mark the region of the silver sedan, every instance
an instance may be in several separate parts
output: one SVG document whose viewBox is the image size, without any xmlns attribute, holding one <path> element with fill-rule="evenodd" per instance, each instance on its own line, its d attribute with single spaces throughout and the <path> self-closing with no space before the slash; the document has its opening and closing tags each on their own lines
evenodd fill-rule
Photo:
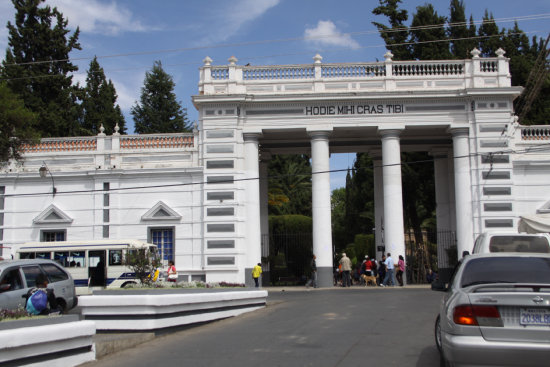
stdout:
<svg viewBox="0 0 550 367">
<path fill-rule="evenodd" d="M 550 254 L 502 253 L 467 255 L 458 265 L 448 287 L 436 281 L 431 288 L 435 290 L 446 291 L 435 325 L 435 339 L 441 354 L 441 366 L 550 366 Z"/>
</svg>

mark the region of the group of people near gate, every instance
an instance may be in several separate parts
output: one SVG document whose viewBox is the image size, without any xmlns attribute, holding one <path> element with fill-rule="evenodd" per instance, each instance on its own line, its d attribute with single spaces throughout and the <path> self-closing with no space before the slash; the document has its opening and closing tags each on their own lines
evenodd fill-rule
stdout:
<svg viewBox="0 0 550 367">
<path fill-rule="evenodd" d="M 390 253 L 383 255 L 381 260 L 377 261 L 375 258 L 371 258 L 367 255 L 359 266 L 353 269 L 352 262 L 346 253 L 342 253 L 339 263 L 334 272 L 334 286 L 350 287 L 353 283 L 363 285 L 384 287 L 397 285 L 394 279 L 394 276 L 399 286 L 403 286 L 403 275 L 405 271 L 405 262 L 403 256 L 399 255 L 397 263 L 395 263 Z"/>
</svg>

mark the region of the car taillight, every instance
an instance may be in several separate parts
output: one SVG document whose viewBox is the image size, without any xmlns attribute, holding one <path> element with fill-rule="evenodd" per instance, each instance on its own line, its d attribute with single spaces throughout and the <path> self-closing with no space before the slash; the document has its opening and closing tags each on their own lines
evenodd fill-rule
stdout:
<svg viewBox="0 0 550 367">
<path fill-rule="evenodd" d="M 498 327 L 503 326 L 500 314 L 497 307 L 495 306 L 461 305 L 456 307 L 453 314 L 453 320 L 456 324 L 476 326 L 491 326 Z"/>
</svg>

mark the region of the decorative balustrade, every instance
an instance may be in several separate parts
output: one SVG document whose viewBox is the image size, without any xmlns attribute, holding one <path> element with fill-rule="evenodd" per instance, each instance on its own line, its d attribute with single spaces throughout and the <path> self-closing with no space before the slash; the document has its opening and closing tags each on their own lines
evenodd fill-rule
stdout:
<svg viewBox="0 0 550 367">
<path fill-rule="evenodd" d="M 386 70 L 384 64 L 376 63 L 370 64 L 355 64 L 345 65 L 347 64 L 339 65 L 323 65 L 322 69 L 321 74 L 323 78 L 359 78 L 378 77 L 382 77 L 386 75 Z"/>
<path fill-rule="evenodd" d="M 463 75 L 465 71 L 465 61 L 457 62 L 414 62 L 404 62 L 394 63 L 392 66 L 393 75 L 397 77 L 406 76 L 440 76 L 459 75 Z"/>
<path fill-rule="evenodd" d="M 294 93 L 336 91 L 366 90 L 370 88 L 389 91 L 401 88 L 490 88 L 511 86 L 511 79 L 509 71 L 509 60 L 504 57 L 505 52 L 501 49 L 496 51 L 497 57 L 483 58 L 479 50 L 475 49 L 471 53 L 473 58 L 462 60 L 407 61 L 392 61 L 393 55 L 388 51 L 384 56 L 384 61 L 372 63 L 343 63 L 337 64 L 323 63 L 320 55 L 315 55 L 313 63 L 300 65 L 244 66 L 236 65 L 237 59 L 233 56 L 228 60 L 230 64 L 223 66 L 212 66 L 212 59 L 206 57 L 200 72 L 199 95 L 257 93 Z M 374 83 L 362 83 L 360 82 L 376 79 Z M 407 78 L 412 83 L 406 83 Z M 352 84 L 357 81 L 361 84 Z"/>
<path fill-rule="evenodd" d="M 533 141 L 546 140 L 550 140 L 550 126 L 543 125 L 541 126 L 527 126 L 521 127 L 521 141 Z"/>
<path fill-rule="evenodd" d="M 227 80 L 229 77 L 229 69 L 226 67 L 216 67 L 211 69 L 211 76 L 213 80 Z"/>
<path fill-rule="evenodd" d="M 194 146 L 194 136 L 191 134 L 182 135 L 146 135 L 124 136 L 120 136 L 120 149 L 123 150 L 148 149 L 165 149 L 188 148 Z"/>
<path fill-rule="evenodd" d="M 496 73 L 498 70 L 498 65 L 497 61 L 493 60 L 488 60 L 490 61 L 481 61 L 480 64 L 480 70 L 481 72 L 492 73 Z"/>
<path fill-rule="evenodd" d="M 243 80 L 265 80 L 288 79 L 305 79 L 314 78 L 315 74 L 314 68 L 310 66 L 289 66 L 287 67 L 247 67 L 243 68 Z"/>
<path fill-rule="evenodd" d="M 20 151 L 23 153 L 33 153 L 56 152 L 68 152 L 89 151 L 93 151 L 97 149 L 97 142 L 96 137 L 80 137 L 76 138 L 43 139 L 37 144 L 22 144 Z"/>
<path fill-rule="evenodd" d="M 195 139 L 194 134 L 158 134 L 136 135 L 118 135 L 118 140 L 113 139 L 100 134 L 99 136 L 70 138 L 49 138 L 43 139 L 37 144 L 23 144 L 20 151 L 24 154 L 35 153 L 83 152 L 90 151 L 98 151 L 98 140 L 107 139 L 111 139 L 112 143 L 111 148 L 117 150 L 117 145 L 115 141 L 119 141 L 119 146 L 121 150 L 158 149 L 174 149 L 191 148 L 195 146 Z"/>
</svg>

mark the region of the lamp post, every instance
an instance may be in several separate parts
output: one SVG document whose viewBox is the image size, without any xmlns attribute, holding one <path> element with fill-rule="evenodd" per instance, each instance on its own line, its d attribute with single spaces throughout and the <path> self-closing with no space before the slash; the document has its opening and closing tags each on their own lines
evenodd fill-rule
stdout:
<svg viewBox="0 0 550 367">
<path fill-rule="evenodd" d="M 48 172 L 52 181 L 52 196 L 56 196 L 55 195 L 57 191 L 52 173 L 51 172 L 44 161 L 43 160 L 43 164 L 39 169 L 39 173 L 41 178 L 46 178 L 47 176 L 47 174 Z"/>
</svg>

